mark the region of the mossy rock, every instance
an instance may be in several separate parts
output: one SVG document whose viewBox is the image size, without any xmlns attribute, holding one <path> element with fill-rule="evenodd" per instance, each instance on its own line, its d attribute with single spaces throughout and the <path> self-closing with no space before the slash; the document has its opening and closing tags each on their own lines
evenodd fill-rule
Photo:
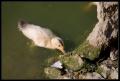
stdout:
<svg viewBox="0 0 120 81">
<path fill-rule="evenodd" d="M 94 60 L 99 57 L 100 51 L 101 51 L 100 47 L 96 48 L 97 47 L 94 47 L 87 42 L 89 41 L 86 41 L 82 43 L 74 52 L 78 54 L 83 57 L 88 58 L 90 60 Z"/>
<path fill-rule="evenodd" d="M 88 62 L 90 61 L 85 61 L 85 63 L 83 67 L 83 68 L 87 70 L 87 72 L 94 72 L 95 71 L 97 67 L 96 64 L 92 63 Z"/>
<path fill-rule="evenodd" d="M 74 55 L 65 55 L 60 57 L 61 62 L 63 63 L 65 67 L 71 70 L 76 71 L 81 69 L 84 63 L 80 56 L 76 54 L 72 54 Z"/>
<path fill-rule="evenodd" d="M 51 79 L 55 79 L 59 77 L 60 75 L 61 77 L 61 71 L 55 68 L 51 67 L 48 67 L 44 69 L 44 71 L 48 78 L 49 77 Z"/>
<path fill-rule="evenodd" d="M 103 71 L 103 70 L 99 65 L 96 70 L 97 73 L 101 74 Z"/>
<path fill-rule="evenodd" d="M 59 60 L 58 56 L 54 56 L 49 58 L 46 60 L 47 65 L 49 66 Z"/>
</svg>

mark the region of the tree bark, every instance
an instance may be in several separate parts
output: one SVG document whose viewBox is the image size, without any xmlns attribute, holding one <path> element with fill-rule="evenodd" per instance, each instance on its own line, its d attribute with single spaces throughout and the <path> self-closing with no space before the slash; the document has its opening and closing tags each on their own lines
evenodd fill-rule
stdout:
<svg viewBox="0 0 120 81">
<path fill-rule="evenodd" d="M 90 44 L 95 47 L 102 47 L 104 44 L 104 46 L 108 46 L 110 41 L 116 39 L 118 35 L 118 2 L 95 2 L 95 3 L 97 7 L 97 15 L 98 21 L 93 30 L 89 35 L 87 39 L 89 41 L 89 45 Z"/>
</svg>

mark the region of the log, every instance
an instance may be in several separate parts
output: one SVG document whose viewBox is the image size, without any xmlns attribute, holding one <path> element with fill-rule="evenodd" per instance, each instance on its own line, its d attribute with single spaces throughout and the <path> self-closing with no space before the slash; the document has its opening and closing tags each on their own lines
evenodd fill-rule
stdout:
<svg viewBox="0 0 120 81">
<path fill-rule="evenodd" d="M 118 2 L 97 2 L 95 3 L 97 7 L 97 17 L 98 21 L 93 30 L 89 35 L 87 38 L 87 39 L 92 46 L 97 47 L 102 47 L 104 44 L 104 46 L 108 46 L 110 41 L 116 39 L 118 35 Z"/>
</svg>

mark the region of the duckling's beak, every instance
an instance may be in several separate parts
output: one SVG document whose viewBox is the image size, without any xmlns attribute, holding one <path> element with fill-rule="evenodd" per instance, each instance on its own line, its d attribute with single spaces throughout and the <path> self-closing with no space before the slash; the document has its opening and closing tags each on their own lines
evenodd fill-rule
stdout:
<svg viewBox="0 0 120 81">
<path fill-rule="evenodd" d="M 66 53 L 65 50 L 60 50 L 65 54 Z"/>
<path fill-rule="evenodd" d="M 58 50 L 62 51 L 61 52 L 65 54 L 66 53 L 64 49 L 64 48 Z"/>
</svg>

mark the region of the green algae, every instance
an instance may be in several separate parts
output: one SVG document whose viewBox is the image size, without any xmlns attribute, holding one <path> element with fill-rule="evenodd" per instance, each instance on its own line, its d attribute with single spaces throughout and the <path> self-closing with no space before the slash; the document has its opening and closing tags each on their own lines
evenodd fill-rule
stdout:
<svg viewBox="0 0 120 81">
<path fill-rule="evenodd" d="M 65 65 L 65 67 L 74 71 L 80 70 L 82 67 L 84 63 L 82 59 L 80 57 L 80 55 L 79 57 L 76 53 L 76 55 L 69 55 L 61 56 L 60 58 L 61 62 Z"/>
<path fill-rule="evenodd" d="M 99 47 L 95 47 L 89 44 L 88 41 L 86 41 L 82 43 L 79 47 L 74 50 L 74 52 L 78 54 L 83 57 L 88 58 L 90 60 L 94 60 L 99 57 L 99 56 L 101 49 Z"/>
<path fill-rule="evenodd" d="M 51 67 L 48 67 L 44 69 L 45 74 L 46 72 L 47 77 L 52 78 L 50 79 L 54 79 L 61 75 L 61 71 L 55 68 Z"/>
</svg>

